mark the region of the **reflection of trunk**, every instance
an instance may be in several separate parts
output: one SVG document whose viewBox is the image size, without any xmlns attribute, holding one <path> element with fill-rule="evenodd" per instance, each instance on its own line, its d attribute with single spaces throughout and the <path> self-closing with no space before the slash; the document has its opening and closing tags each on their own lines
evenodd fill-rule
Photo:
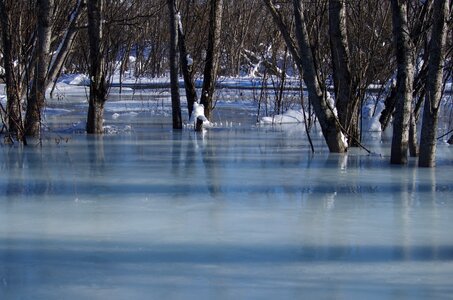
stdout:
<svg viewBox="0 0 453 300">
<path fill-rule="evenodd" d="M 409 130 L 411 113 L 414 72 L 413 61 L 413 49 L 407 21 L 407 3 L 404 1 L 392 0 L 393 31 L 396 47 L 397 69 L 397 80 L 396 107 L 393 125 L 393 134 L 391 152 L 391 164 L 406 164 L 408 153 Z"/>
<path fill-rule="evenodd" d="M 181 22 L 178 22 L 178 37 L 180 56 L 181 67 L 184 79 L 186 95 L 187 102 L 188 108 L 189 118 L 191 117 L 194 105 L 197 100 L 197 95 L 193 75 L 193 62 L 189 62 L 189 58 L 185 42 L 185 37 Z"/>
<path fill-rule="evenodd" d="M 106 100 L 107 92 L 107 86 L 105 72 L 105 60 L 101 44 L 103 27 L 102 22 L 103 0 L 90 0 L 88 3 L 88 27 L 90 51 L 90 55 L 89 59 L 90 63 L 90 87 L 89 106 L 87 120 L 87 133 L 92 134 L 103 134 L 103 118 L 104 104 Z"/>
<path fill-rule="evenodd" d="M 52 29 L 51 22 L 54 4 L 52 0 L 38 0 L 37 3 L 38 16 L 37 31 L 37 40 L 36 55 L 37 59 L 35 67 L 34 78 L 31 89 L 30 96 L 27 103 L 27 108 L 25 122 L 25 134 L 29 136 L 40 137 L 41 121 L 41 111 L 44 106 L 46 89 L 46 80 L 49 61 Z"/>
<path fill-rule="evenodd" d="M 443 64 L 444 49 L 446 41 L 446 27 L 449 9 L 447 0 L 434 0 L 433 24 L 430 44 L 429 47 L 429 62 L 427 80 L 427 90 L 424 109 L 422 130 L 421 134 L 419 166 L 424 167 L 433 167 L 435 163 L 436 142 L 438 122 L 438 114 L 442 88 Z"/>
<path fill-rule="evenodd" d="M 343 138 L 340 127 L 337 122 L 336 117 L 333 113 L 331 108 L 327 102 L 326 95 L 322 91 L 318 77 L 313 54 L 310 45 L 304 17 L 304 5 L 302 0 L 295 0 L 293 1 L 295 13 L 296 37 L 297 37 L 301 61 L 300 60 L 301 68 L 304 73 L 304 80 L 307 86 L 310 101 L 314 108 L 317 116 L 324 136 L 330 151 L 339 153 L 347 151 L 347 146 L 343 140 Z"/>
<path fill-rule="evenodd" d="M 329 31 L 333 69 L 333 75 L 337 109 L 340 123 L 347 132 L 349 136 L 353 137 L 350 141 L 352 145 L 355 140 L 359 140 L 358 123 L 358 99 L 353 94 L 348 44 L 346 21 L 346 8 L 344 0 L 329 0 Z"/>
<path fill-rule="evenodd" d="M 178 51 L 178 25 L 179 21 L 176 15 L 176 9 L 174 0 L 167 0 L 167 4 L 169 9 L 170 31 L 170 49 L 169 51 L 170 73 L 171 95 L 172 109 L 173 129 L 182 129 L 181 109 L 180 104 L 179 84 L 178 67 L 178 57 L 177 59 Z"/>
<path fill-rule="evenodd" d="M 14 137 L 21 139 L 22 131 L 21 126 L 20 93 L 17 89 L 14 78 L 14 72 L 12 48 L 12 44 L 11 25 L 9 21 L 9 7 L 5 4 L 5 0 L 0 0 L 0 13 L 2 36 L 3 54 L 4 66 L 7 101 L 6 113 L 7 121 L 5 125 L 8 127 L 8 133 Z"/>
<path fill-rule="evenodd" d="M 213 106 L 213 101 L 215 89 L 216 78 L 218 69 L 220 52 L 220 38 L 222 21 L 223 5 L 223 0 L 210 0 L 210 16 L 208 40 L 208 44 L 206 54 L 202 93 L 200 102 L 204 105 L 205 112 L 205 116 L 210 119 Z"/>
</svg>

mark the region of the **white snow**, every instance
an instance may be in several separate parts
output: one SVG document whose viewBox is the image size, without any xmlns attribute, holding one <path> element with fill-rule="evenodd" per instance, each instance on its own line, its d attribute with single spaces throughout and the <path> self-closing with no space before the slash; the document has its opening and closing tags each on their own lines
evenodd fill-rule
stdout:
<svg viewBox="0 0 453 300">
<path fill-rule="evenodd" d="M 262 117 L 260 121 L 261 124 L 285 124 L 300 123 L 304 122 L 304 118 L 303 111 L 301 110 L 292 110 L 290 109 L 283 114 L 281 115 Z"/>
<path fill-rule="evenodd" d="M 208 119 L 206 117 L 204 113 L 204 105 L 196 102 L 195 104 L 194 102 L 194 106 L 192 114 L 192 122 L 195 125 L 196 120 L 199 119 L 203 121 L 203 125 L 210 125 L 210 123 Z"/>
</svg>

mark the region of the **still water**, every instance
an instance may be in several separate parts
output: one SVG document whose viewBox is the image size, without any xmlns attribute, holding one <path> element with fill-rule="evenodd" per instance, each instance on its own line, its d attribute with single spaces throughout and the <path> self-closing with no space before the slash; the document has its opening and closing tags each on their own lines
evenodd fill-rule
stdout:
<svg viewBox="0 0 453 300">
<path fill-rule="evenodd" d="M 244 125 L 231 128 L 214 128 L 201 135 L 189 130 L 173 132 L 168 124 L 155 121 L 154 125 L 98 138 L 82 135 L 66 135 L 67 140 L 52 135 L 41 147 L 24 148 L 4 146 L 0 147 L 0 299 L 451 299 L 453 294 L 453 150 L 445 145 L 439 146 L 439 166 L 434 170 L 414 168 L 414 161 L 407 167 L 389 166 L 388 145 L 377 142 L 372 146 L 382 157 L 355 150 L 345 155 L 329 155 L 322 146 L 315 155 L 311 154 L 302 130 L 250 126 Z"/>
</svg>

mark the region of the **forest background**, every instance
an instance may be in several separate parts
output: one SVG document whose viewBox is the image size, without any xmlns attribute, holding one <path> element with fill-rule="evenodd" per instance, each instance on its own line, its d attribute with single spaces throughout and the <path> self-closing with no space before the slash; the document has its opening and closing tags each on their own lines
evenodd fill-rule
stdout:
<svg viewBox="0 0 453 300">
<path fill-rule="evenodd" d="M 406 164 L 409 156 L 419 156 L 419 166 L 430 167 L 435 165 L 439 110 L 452 106 L 441 105 L 442 95 L 451 90 L 453 54 L 452 0 L 407 1 L 329 0 L 310 1 L 232 0 L 186 1 L 164 0 L 0 0 L 0 11 L 2 42 L 0 48 L 2 66 L 1 77 L 5 84 L 7 99 L 1 113 L 5 141 L 27 144 L 28 139 L 39 138 L 42 132 L 42 110 L 46 102 L 46 92 L 63 74 L 80 73 L 89 75 L 90 88 L 86 131 L 90 134 L 102 134 L 104 106 L 114 74 L 122 76 L 133 73 L 134 77 L 171 78 L 173 128 L 182 129 L 179 79 L 183 77 L 189 116 L 196 102 L 203 104 L 205 116 L 209 119 L 214 106 L 217 77 L 252 77 L 279 83 L 274 98 L 273 114 L 283 113 L 285 109 L 284 91 L 287 82 L 300 82 L 300 89 L 306 90 L 307 99 L 301 96 L 301 107 L 307 110 L 306 129 L 308 134 L 315 119 L 318 123 L 330 152 L 346 152 L 349 147 L 362 146 L 360 113 L 371 88 L 386 105 L 379 117 L 382 130 L 393 123 L 391 163 Z M 195 85 L 196 79 L 202 79 L 201 91 Z"/>
</svg>

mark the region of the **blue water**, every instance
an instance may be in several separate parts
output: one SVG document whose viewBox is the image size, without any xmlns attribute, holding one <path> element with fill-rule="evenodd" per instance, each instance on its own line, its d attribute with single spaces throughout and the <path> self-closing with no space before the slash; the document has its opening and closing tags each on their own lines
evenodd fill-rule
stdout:
<svg viewBox="0 0 453 300">
<path fill-rule="evenodd" d="M 313 132 L 317 153 L 312 155 L 302 126 L 272 127 L 256 127 L 244 121 L 249 115 L 247 110 L 233 113 L 243 119 L 230 128 L 218 127 L 201 134 L 188 129 L 173 133 L 167 115 L 154 116 L 148 112 L 129 115 L 121 111 L 121 116 L 113 120 L 112 115 L 118 109 L 106 110 L 106 122 L 128 130 L 99 137 L 71 134 L 64 130 L 46 132 L 42 147 L 1 146 L 0 151 L 0 299 L 332 299 L 451 299 L 453 294 L 453 168 L 453 149 L 444 144 L 439 145 L 438 167 L 434 169 L 418 169 L 413 159 L 407 167 L 389 166 L 388 138 L 367 134 L 367 143 L 374 155 L 353 148 L 347 155 L 328 154 L 319 136 Z M 49 124 L 65 115 L 64 111 L 48 117 Z M 70 112 L 66 126 L 81 116 Z"/>
</svg>

